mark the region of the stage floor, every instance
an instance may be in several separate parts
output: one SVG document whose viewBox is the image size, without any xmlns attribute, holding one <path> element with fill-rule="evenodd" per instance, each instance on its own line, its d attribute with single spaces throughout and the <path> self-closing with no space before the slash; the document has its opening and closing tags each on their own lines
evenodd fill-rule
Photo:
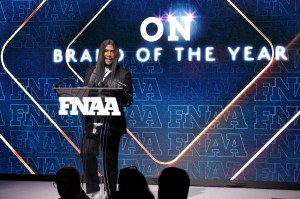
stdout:
<svg viewBox="0 0 300 199">
<path fill-rule="evenodd" d="M 300 199 L 300 191 L 296 190 L 289 190 L 267 189 L 240 188 L 214 187 L 194 187 L 190 187 L 189 195 L 188 199 L 255 199 Z M 59 198 L 59 196 L 56 189 L 53 187 L 52 182 L 46 181 L 20 181 L 4 180 L 0 180 L 0 199 L 30 199 L 35 198 L 48 199 L 52 199 Z M 155 185 L 150 185 L 151 190 L 157 199 L 157 193 L 158 187 Z"/>
</svg>

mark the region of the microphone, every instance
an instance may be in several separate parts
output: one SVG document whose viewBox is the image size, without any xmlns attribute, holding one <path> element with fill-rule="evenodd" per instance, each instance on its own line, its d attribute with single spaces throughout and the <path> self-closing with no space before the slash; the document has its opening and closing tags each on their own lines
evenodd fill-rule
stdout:
<svg viewBox="0 0 300 199">
<path fill-rule="evenodd" d="M 77 74 L 73 75 L 72 75 L 68 77 L 64 78 L 57 83 L 57 84 L 53 87 L 58 88 L 61 86 L 62 83 L 63 85 L 64 81 L 71 79 L 74 77 L 76 77 L 80 74 L 84 73 L 86 71 L 83 71 Z"/>
<path fill-rule="evenodd" d="M 123 83 L 116 80 L 113 80 L 113 81 L 122 87 L 125 94 L 127 98 L 126 101 L 126 105 L 130 105 L 132 102 L 131 97 L 132 99 L 132 94 L 128 92 L 128 88 L 127 88 L 126 84 Z"/>
<path fill-rule="evenodd" d="M 119 85 L 124 88 L 128 88 L 127 87 L 124 83 L 122 83 L 116 80 L 112 80 Z"/>
<path fill-rule="evenodd" d="M 60 81 L 53 87 L 57 88 L 60 87 L 60 86 L 64 81 L 64 79 Z"/>
</svg>

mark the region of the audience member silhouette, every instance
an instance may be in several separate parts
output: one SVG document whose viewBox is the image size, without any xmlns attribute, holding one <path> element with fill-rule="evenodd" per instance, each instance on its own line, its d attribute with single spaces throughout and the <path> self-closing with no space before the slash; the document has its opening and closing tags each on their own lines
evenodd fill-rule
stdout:
<svg viewBox="0 0 300 199">
<path fill-rule="evenodd" d="M 163 170 L 160 175 L 158 181 L 158 199 L 187 199 L 189 190 L 190 183 L 190 179 L 186 171 L 182 169 L 174 167 L 168 167 Z"/>
<path fill-rule="evenodd" d="M 78 171 L 75 168 L 71 167 L 65 167 L 58 170 L 55 177 L 55 182 L 57 187 L 58 193 L 61 197 L 60 199 L 90 199 L 82 189 L 80 185 L 80 175 Z"/>
<path fill-rule="evenodd" d="M 121 169 L 120 172 L 118 180 L 119 186 L 119 191 L 113 193 L 110 199 L 154 199 L 154 196 L 149 189 L 146 179 L 142 173 L 138 171 L 135 167 L 129 167 L 127 168 Z"/>
</svg>

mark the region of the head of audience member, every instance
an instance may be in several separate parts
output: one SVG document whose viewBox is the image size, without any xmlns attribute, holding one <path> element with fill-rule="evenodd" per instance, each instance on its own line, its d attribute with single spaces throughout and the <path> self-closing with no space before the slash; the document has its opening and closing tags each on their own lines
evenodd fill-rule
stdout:
<svg viewBox="0 0 300 199">
<path fill-rule="evenodd" d="M 189 190 L 190 183 L 190 179 L 186 171 L 182 169 L 174 167 L 166 167 L 161 173 L 158 180 L 158 188 L 159 186 L 158 193 L 158 199 L 170 199 L 168 198 L 177 199 L 187 199 Z"/>
<path fill-rule="evenodd" d="M 81 191 L 82 190 L 80 184 L 80 175 L 78 171 L 75 168 L 71 167 L 66 167 L 59 169 L 56 173 L 55 177 L 55 181 L 59 195 L 61 196 L 61 199 L 74 199 Z"/>
<path fill-rule="evenodd" d="M 135 168 L 137 167 L 129 167 L 121 170 L 119 176 L 118 180 L 119 186 L 119 191 L 118 195 L 121 196 L 118 198 L 128 198 L 135 199 L 139 198 L 148 199 L 154 199 L 153 195 L 149 189 L 146 179 L 142 173 Z"/>
</svg>

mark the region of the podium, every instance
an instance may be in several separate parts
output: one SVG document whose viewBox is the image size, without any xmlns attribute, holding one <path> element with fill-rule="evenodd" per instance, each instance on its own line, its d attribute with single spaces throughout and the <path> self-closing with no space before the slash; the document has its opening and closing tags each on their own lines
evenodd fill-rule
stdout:
<svg viewBox="0 0 300 199">
<path fill-rule="evenodd" d="M 116 106 L 120 106 L 120 115 L 116 116 L 111 114 L 103 116 L 104 115 L 84 115 L 83 122 L 81 150 L 80 154 L 83 167 L 84 176 L 87 186 L 91 187 L 96 181 L 96 184 L 106 187 L 105 189 L 108 190 L 112 181 L 116 180 L 117 176 L 112 176 L 111 174 L 114 168 L 109 166 L 113 161 L 113 165 L 117 165 L 118 161 L 118 157 L 111 148 L 111 146 L 115 146 L 115 142 L 119 142 L 120 136 L 116 132 L 115 127 L 122 127 L 124 121 L 125 123 L 125 114 L 122 108 L 122 104 L 129 105 L 126 103 L 128 96 L 122 87 L 114 88 L 101 88 L 79 87 L 77 88 L 53 88 L 59 97 L 66 98 L 78 98 L 82 101 L 86 98 L 116 98 Z M 102 153 L 102 167 L 98 168 L 97 155 L 98 157 L 100 148 Z M 100 172 L 102 176 L 99 180 L 98 176 Z"/>
<path fill-rule="evenodd" d="M 57 87 L 59 88 L 53 88 L 59 97 L 80 97 L 78 98 L 87 97 L 108 96 L 113 93 L 121 93 L 123 92 L 123 88 L 93 88 L 87 87 L 69 88 L 63 88 Z"/>
</svg>

